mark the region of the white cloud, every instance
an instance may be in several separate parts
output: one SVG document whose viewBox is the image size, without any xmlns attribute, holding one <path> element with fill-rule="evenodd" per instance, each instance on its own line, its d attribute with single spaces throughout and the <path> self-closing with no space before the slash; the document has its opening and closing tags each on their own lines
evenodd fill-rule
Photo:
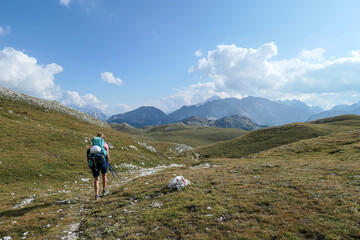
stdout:
<svg viewBox="0 0 360 240">
<path fill-rule="evenodd" d="M 320 61 L 324 59 L 323 53 L 324 55 L 325 50 L 320 48 L 315 48 L 317 49 L 309 50 L 303 50 L 300 54 L 302 58 L 309 60 Z"/>
<path fill-rule="evenodd" d="M 200 49 L 196 51 L 195 51 L 194 55 L 198 57 L 201 57 L 203 54 L 202 50 Z"/>
<path fill-rule="evenodd" d="M 120 78 L 116 78 L 113 73 L 109 72 L 103 72 L 105 73 L 101 73 L 101 76 L 102 80 L 108 83 L 118 85 L 122 85 L 123 82 L 122 81 Z"/>
<path fill-rule="evenodd" d="M 65 6 L 69 6 L 71 1 L 73 0 L 60 0 L 60 4 Z"/>
<path fill-rule="evenodd" d="M 236 45 L 218 45 L 216 49 L 208 52 L 207 57 L 199 60 L 195 70 L 202 72 L 209 77 L 214 80 L 218 88 L 223 88 L 240 90 L 243 92 L 255 92 L 260 88 L 271 88 L 278 80 L 279 74 L 269 62 L 270 59 L 277 54 L 277 46 L 273 43 L 267 43 L 257 49 L 249 49 L 237 47 Z"/>
<path fill-rule="evenodd" d="M 196 65 L 189 68 L 189 73 L 197 72 L 208 78 L 210 78 L 215 85 L 213 92 L 222 91 L 228 93 L 236 92 L 243 96 L 249 95 L 266 97 L 272 99 L 279 99 L 285 96 L 291 99 L 295 98 L 306 101 L 310 104 L 312 103 L 321 104 L 322 107 L 327 107 L 328 103 L 336 104 L 335 101 L 346 102 L 346 96 L 353 96 L 355 92 L 360 90 L 360 51 L 352 51 L 349 56 L 340 58 L 331 57 L 327 58 L 324 56 L 325 50 L 320 48 L 309 50 L 303 50 L 296 58 L 277 60 L 272 59 L 277 55 L 277 46 L 273 43 L 267 43 L 257 49 L 247 48 L 242 48 L 235 45 L 218 45 L 216 49 L 208 52 L 207 56 L 199 60 Z"/>
<path fill-rule="evenodd" d="M 36 59 L 27 55 L 22 52 L 9 47 L 7 47 L 0 51 L 0 85 L 14 90 L 34 96 L 46 99 L 58 99 L 61 95 L 60 87 L 55 84 L 54 79 L 54 75 L 63 71 L 63 68 L 55 63 L 48 64 L 44 66 L 38 64 Z"/>
<path fill-rule="evenodd" d="M 0 36 L 10 35 L 9 34 L 11 33 L 11 27 L 10 26 L 6 26 L 4 27 L 0 26 Z"/>
<path fill-rule="evenodd" d="M 81 107 L 92 107 L 104 110 L 107 108 L 107 105 L 101 102 L 97 97 L 92 94 L 86 94 L 82 96 L 77 92 L 75 91 L 66 91 L 62 96 L 60 100 L 61 103 L 67 105 L 73 105 Z"/>
</svg>

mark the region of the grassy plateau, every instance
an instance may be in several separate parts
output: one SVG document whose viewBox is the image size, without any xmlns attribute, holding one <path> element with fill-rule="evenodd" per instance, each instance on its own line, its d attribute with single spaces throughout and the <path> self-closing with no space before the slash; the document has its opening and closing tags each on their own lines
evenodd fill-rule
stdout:
<svg viewBox="0 0 360 240">
<path fill-rule="evenodd" d="M 114 130 L 109 127 L 100 127 L 63 113 L 1 96 L 0 101 L 0 129 L 2 133 L 0 143 L 0 239 L 7 237 L 14 239 L 360 239 L 360 116 L 348 115 L 306 123 L 296 123 L 249 132 L 215 141 L 199 143 L 198 135 L 191 139 L 191 134 L 183 134 L 186 130 L 172 131 L 174 140 L 149 139 L 157 151 L 152 150 L 143 138 L 137 138 Z M 94 200 L 92 175 L 87 167 L 85 152 L 91 139 L 99 131 L 105 132 L 106 139 L 114 148 L 110 150 L 112 164 L 121 177 L 114 178 L 108 173 L 110 195 Z M 176 144 L 185 143 L 177 140 L 176 132 L 194 143 L 189 145 L 197 148 L 179 155 L 171 154 Z M 182 175 L 192 183 L 181 191 L 168 189 L 166 185 L 171 178 Z M 166 130 L 167 126 L 162 129 L 152 130 L 152 134 Z M 194 157 L 194 153 L 201 153 L 198 161 Z M 218 132 L 220 136 L 231 132 Z"/>
</svg>

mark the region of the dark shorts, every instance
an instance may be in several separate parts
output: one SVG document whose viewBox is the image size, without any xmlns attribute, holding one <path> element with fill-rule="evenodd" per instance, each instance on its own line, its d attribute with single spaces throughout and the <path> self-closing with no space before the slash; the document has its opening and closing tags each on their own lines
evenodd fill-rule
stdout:
<svg viewBox="0 0 360 240">
<path fill-rule="evenodd" d="M 102 174 L 106 174 L 107 172 L 108 167 L 107 162 L 104 158 L 104 160 L 97 168 L 96 170 L 94 165 L 93 167 L 92 165 L 91 169 L 94 177 L 95 178 L 99 177 L 100 173 L 100 170 Z"/>
</svg>

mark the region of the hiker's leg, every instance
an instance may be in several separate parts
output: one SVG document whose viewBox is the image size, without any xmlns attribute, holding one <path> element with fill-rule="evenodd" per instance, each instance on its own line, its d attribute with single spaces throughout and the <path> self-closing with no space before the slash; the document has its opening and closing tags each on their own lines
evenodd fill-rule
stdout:
<svg viewBox="0 0 360 240">
<path fill-rule="evenodd" d="M 95 195 L 99 195 L 99 177 L 95 177 L 97 178 L 94 178 L 94 185 Z"/>
<path fill-rule="evenodd" d="M 102 181 L 103 187 L 103 191 L 107 189 L 107 174 L 105 173 L 106 174 L 102 174 Z"/>
<path fill-rule="evenodd" d="M 106 160 L 104 160 L 101 166 L 102 179 L 103 187 L 103 191 L 107 189 L 107 172 L 108 166 Z"/>
<path fill-rule="evenodd" d="M 100 172 L 97 168 L 96 170 L 94 165 L 93 167 L 92 165 L 91 169 L 93 174 L 94 180 L 94 185 L 95 195 L 99 195 L 99 181 L 100 177 L 99 179 Z"/>
</svg>

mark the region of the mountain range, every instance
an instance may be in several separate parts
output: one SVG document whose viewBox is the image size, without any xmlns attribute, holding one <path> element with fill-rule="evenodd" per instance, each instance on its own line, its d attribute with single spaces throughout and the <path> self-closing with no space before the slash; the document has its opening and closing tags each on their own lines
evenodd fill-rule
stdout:
<svg viewBox="0 0 360 240">
<path fill-rule="evenodd" d="M 316 106 L 309 107 L 304 103 L 298 100 L 271 101 L 265 98 L 255 97 L 250 96 L 242 99 L 232 98 L 221 99 L 220 97 L 214 96 L 203 102 L 188 106 L 184 106 L 168 115 L 156 107 L 144 106 L 129 112 L 124 113 L 111 116 L 110 118 L 99 109 L 91 107 L 85 107 L 69 106 L 73 108 L 93 116 L 99 120 L 116 123 L 126 123 L 137 128 L 139 128 L 150 125 L 159 125 L 178 122 L 183 122 L 189 118 L 197 116 L 199 121 L 193 125 L 222 127 L 214 125 L 214 121 L 227 117 L 240 116 L 246 117 L 259 126 L 276 126 L 293 122 L 302 122 L 337 116 L 347 114 L 360 114 L 360 103 L 355 103 L 351 105 L 338 105 L 329 110 L 325 111 L 320 107 Z M 233 118 L 232 126 L 236 125 Z M 238 127 L 244 129 L 244 126 Z"/>
<path fill-rule="evenodd" d="M 321 109 L 311 108 L 299 101 L 289 101 L 277 102 L 269 100 L 265 98 L 255 97 L 247 97 L 242 99 L 232 98 L 221 99 L 215 98 L 205 102 L 189 106 L 184 106 L 168 115 L 159 109 L 152 107 L 141 107 L 135 110 L 125 113 L 111 116 L 107 121 L 110 122 L 120 123 L 125 122 L 137 128 L 149 125 L 161 125 L 163 124 L 179 122 L 190 117 L 198 117 L 205 120 L 205 125 L 212 125 L 207 121 L 212 120 L 213 121 L 232 116 L 238 116 L 240 115 L 249 119 L 258 125 L 275 126 L 293 122 L 302 122 L 306 121 L 312 116 L 320 112 Z"/>
<path fill-rule="evenodd" d="M 312 116 L 308 119 L 310 121 L 325 118 L 343 115 L 346 114 L 351 114 L 360 115 L 360 103 L 355 103 L 351 105 L 338 105 L 329 110 L 322 112 Z"/>
</svg>

